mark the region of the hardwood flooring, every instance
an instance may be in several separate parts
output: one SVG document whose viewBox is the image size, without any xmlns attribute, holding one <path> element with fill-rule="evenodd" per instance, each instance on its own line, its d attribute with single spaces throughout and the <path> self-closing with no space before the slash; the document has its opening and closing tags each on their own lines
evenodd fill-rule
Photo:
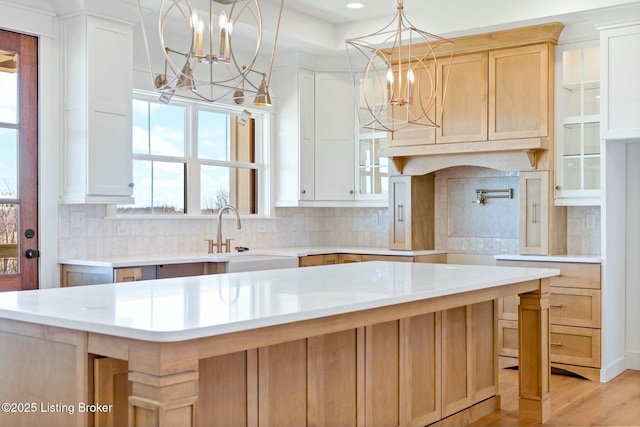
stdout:
<svg viewBox="0 0 640 427">
<path fill-rule="evenodd" d="M 599 383 L 568 375 L 552 374 L 551 383 L 552 403 L 551 418 L 544 426 L 640 426 L 640 371 L 628 370 L 607 383 Z M 518 385 L 517 370 L 509 369 L 501 369 L 500 376 L 501 410 L 469 425 L 473 427 L 497 426 L 538 426 L 543 424 L 527 423 L 520 423 L 518 419 Z"/>
</svg>

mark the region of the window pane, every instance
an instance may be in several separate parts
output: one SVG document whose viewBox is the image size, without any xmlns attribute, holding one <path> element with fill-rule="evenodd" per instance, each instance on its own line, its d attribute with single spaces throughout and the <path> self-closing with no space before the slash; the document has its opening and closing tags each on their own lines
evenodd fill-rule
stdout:
<svg viewBox="0 0 640 427">
<path fill-rule="evenodd" d="M 0 128 L 0 198 L 17 198 L 17 164 L 18 160 L 17 153 L 17 130 L 13 129 L 6 129 Z"/>
<path fill-rule="evenodd" d="M 231 155 L 230 115 L 227 114 L 208 111 L 198 111 L 198 150 L 199 158 L 203 159 L 228 161 L 232 160 Z"/>
<path fill-rule="evenodd" d="M 165 214 L 184 213 L 184 186 L 185 181 L 184 164 L 180 163 L 140 160 L 133 160 L 133 178 L 135 184 L 133 194 L 135 201 L 135 205 L 121 206 L 117 209 L 119 213 L 140 214 L 160 213 Z"/>
<path fill-rule="evenodd" d="M 246 168 L 238 168 L 214 166 L 203 165 L 201 168 L 201 213 L 206 214 L 217 213 L 218 210 L 225 205 L 231 204 L 242 214 L 257 214 L 257 174 L 255 170 Z"/>
<path fill-rule="evenodd" d="M 149 145 L 149 103 L 145 101 L 133 100 L 132 109 L 132 143 L 133 153 L 144 154 L 149 154 L 150 150 Z"/>
<path fill-rule="evenodd" d="M 150 135 L 149 144 L 149 154 L 156 155 L 184 157 L 186 152 L 185 122 L 185 108 L 180 106 L 160 104 L 156 103 L 149 103 L 149 131 Z"/>
<path fill-rule="evenodd" d="M 17 230 L 18 208 L 18 204 L 0 204 L 0 275 L 7 274 L 18 274 L 18 259 Z"/>
<path fill-rule="evenodd" d="M 16 65 L 16 54 L 9 53 L 4 51 L 0 51 L 0 94 L 3 94 L 0 97 L 0 122 L 15 124 L 17 123 L 17 101 L 18 97 Z"/>
</svg>

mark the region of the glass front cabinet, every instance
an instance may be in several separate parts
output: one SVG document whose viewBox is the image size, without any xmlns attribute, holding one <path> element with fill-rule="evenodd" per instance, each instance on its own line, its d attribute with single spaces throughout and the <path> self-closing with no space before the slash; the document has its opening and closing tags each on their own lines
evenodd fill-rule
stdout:
<svg viewBox="0 0 640 427">
<path fill-rule="evenodd" d="M 600 58 L 598 40 L 590 42 L 576 43 L 558 46 L 557 52 L 556 83 L 557 116 L 556 137 L 556 162 L 555 205 L 600 205 L 600 173 L 601 161 L 600 138 Z"/>
</svg>

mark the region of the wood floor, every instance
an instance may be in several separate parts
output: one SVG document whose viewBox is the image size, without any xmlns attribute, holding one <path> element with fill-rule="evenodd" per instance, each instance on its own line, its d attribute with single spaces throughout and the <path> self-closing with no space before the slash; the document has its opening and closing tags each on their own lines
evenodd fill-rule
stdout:
<svg viewBox="0 0 640 427">
<path fill-rule="evenodd" d="M 640 371 L 628 370 L 607 383 L 594 382 L 573 376 L 553 374 L 551 383 L 552 403 L 552 416 L 545 426 L 640 426 Z M 537 426 L 543 424 L 527 423 L 519 423 L 518 416 L 518 385 L 517 370 L 509 369 L 501 369 L 500 375 L 501 411 L 490 415 L 470 425 L 474 427 L 495 426 Z"/>
</svg>

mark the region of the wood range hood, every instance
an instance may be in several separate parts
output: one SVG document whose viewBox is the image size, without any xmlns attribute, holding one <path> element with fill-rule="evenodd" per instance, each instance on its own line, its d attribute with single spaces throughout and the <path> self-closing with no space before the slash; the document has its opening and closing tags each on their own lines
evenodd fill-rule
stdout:
<svg viewBox="0 0 640 427">
<path fill-rule="evenodd" d="M 382 156 L 389 157 L 399 175 L 423 175 L 445 168 L 457 166 L 477 166 L 510 172 L 554 169 L 555 102 L 554 65 L 556 44 L 564 27 L 562 23 L 555 22 L 534 26 L 462 37 L 454 39 L 454 53 L 450 64 L 441 65 L 443 75 L 446 71 L 449 75 L 446 90 L 439 88 L 436 98 L 436 109 L 440 119 L 437 128 L 427 128 L 423 131 L 389 134 L 390 146 L 380 151 Z M 446 96 L 446 102 L 438 101 Z"/>
</svg>

